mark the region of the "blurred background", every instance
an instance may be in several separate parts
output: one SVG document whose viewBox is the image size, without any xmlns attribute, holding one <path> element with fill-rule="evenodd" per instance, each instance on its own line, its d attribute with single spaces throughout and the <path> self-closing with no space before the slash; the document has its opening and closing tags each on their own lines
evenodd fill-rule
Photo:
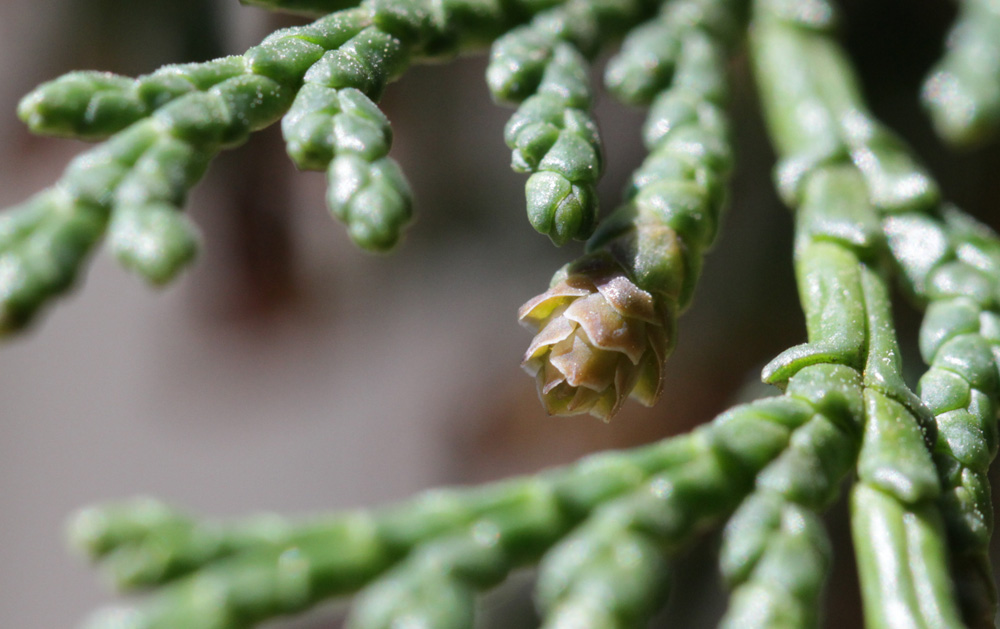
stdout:
<svg viewBox="0 0 1000 629">
<path fill-rule="evenodd" d="M 383 103 L 396 134 L 393 152 L 411 180 L 418 217 L 397 253 L 377 257 L 357 251 L 324 208 L 324 175 L 296 172 L 285 156 L 278 129 L 257 133 L 245 147 L 221 155 L 192 196 L 189 211 L 204 233 L 203 253 L 194 268 L 165 290 L 151 290 L 100 252 L 70 298 L 61 300 L 27 333 L 0 347 L 0 625 L 28 629 L 74 627 L 94 609 L 115 600 L 94 572 L 64 549 L 62 525 L 73 510 L 97 502 L 150 494 L 208 516 L 233 516 L 262 511 L 305 513 L 385 503 L 431 486 L 485 481 L 571 461 L 586 452 L 629 446 L 687 430 L 741 399 L 766 393 L 757 382 L 760 367 L 781 349 L 805 339 L 790 268 L 790 217 L 772 195 L 769 172 L 773 159 L 755 108 L 745 58 L 734 59 L 734 118 L 739 155 L 728 215 L 716 247 L 709 256 L 694 305 L 683 318 L 662 401 L 652 410 L 630 405 L 609 426 L 589 417 L 548 418 L 537 401 L 533 383 L 517 366 L 530 335 L 515 323 L 518 305 L 545 289 L 552 272 L 582 252 L 578 244 L 557 251 L 524 220 L 523 177 L 511 171 L 501 129 L 511 112 L 491 103 L 482 77 L 486 61 L 480 56 L 415 68 L 388 90 Z M 0 4 L 0 208 L 14 205 L 55 180 L 82 143 L 30 137 L 15 116 L 17 100 L 34 86 L 69 70 L 90 68 L 140 75 L 168 62 L 195 61 L 243 51 L 275 28 L 301 21 L 239 6 L 235 0 L 6 0 Z M 916 102 L 921 77 L 936 56 L 955 7 L 941 0 L 898 3 L 846 1 L 846 42 L 859 63 L 874 110 L 910 140 L 940 178 L 948 198 L 995 222 L 1000 152 L 990 149 L 955 155 L 935 141 Z M 600 189 L 604 211 L 614 208 L 630 171 L 641 162 L 640 113 L 601 97 L 596 108 L 606 144 L 607 172 Z M 672 627 L 710 627 L 721 611 L 711 537 L 681 561 L 684 578 L 666 613 Z M 840 505 L 830 515 L 838 555 L 827 622 L 830 627 L 861 626 L 844 514 Z M 487 600 L 484 627 L 531 626 L 527 574 Z M 337 627 L 342 611 L 336 606 L 273 627 Z M 916 317 L 901 303 L 900 333 L 915 339 Z"/>
</svg>

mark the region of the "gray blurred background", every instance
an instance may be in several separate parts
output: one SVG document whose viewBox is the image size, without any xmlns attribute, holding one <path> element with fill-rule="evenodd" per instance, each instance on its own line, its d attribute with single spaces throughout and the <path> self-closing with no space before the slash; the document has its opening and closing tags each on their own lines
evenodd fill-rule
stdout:
<svg viewBox="0 0 1000 629">
<path fill-rule="evenodd" d="M 733 61 L 739 165 L 725 228 L 707 263 L 694 306 L 683 318 L 664 397 L 654 410 L 630 406 L 609 426 L 590 418 L 546 418 L 518 361 L 530 337 L 515 321 L 517 306 L 545 288 L 552 272 L 581 252 L 579 244 L 556 250 L 524 220 L 523 177 L 510 171 L 501 131 L 510 111 L 491 104 L 482 77 L 485 60 L 479 57 L 414 69 L 389 89 L 383 103 L 397 134 L 392 154 L 402 163 L 417 197 L 417 220 L 400 249 L 389 257 L 360 253 L 324 209 L 324 175 L 296 172 L 285 156 L 278 131 L 272 128 L 218 159 L 191 199 L 189 211 L 205 233 L 203 254 L 194 268 L 166 290 L 152 291 L 100 253 L 72 296 L 61 301 L 28 333 L 0 347 L 0 626 L 39 629 L 76 626 L 92 610 L 115 600 L 94 572 L 64 549 L 61 526 L 82 505 L 149 493 L 208 516 L 231 516 L 267 510 L 304 513 L 394 501 L 428 486 L 489 480 L 572 460 L 585 452 L 646 442 L 703 423 L 739 397 L 762 392 L 754 383 L 763 362 L 804 337 L 790 272 L 790 218 L 770 192 L 771 156 L 756 114 L 744 58 Z M 0 207 L 11 206 L 53 182 L 82 143 L 29 137 L 15 115 L 17 99 L 36 85 L 71 69 L 99 69 L 139 75 L 167 63 L 241 52 L 278 26 L 297 23 L 225 0 L 5 0 L 0 5 Z M 848 42 L 862 63 L 875 109 L 909 137 L 939 174 L 949 196 L 980 214 L 997 200 L 996 150 L 954 157 L 937 146 L 914 102 L 920 76 L 936 54 L 953 7 L 944 2 L 870 3 L 848 2 Z M 606 142 L 607 172 L 601 188 L 604 210 L 614 207 L 630 170 L 640 163 L 639 113 L 601 98 L 596 109 Z M 672 626 L 705 627 L 720 613 L 711 538 L 684 561 Z M 828 627 L 857 626 L 857 596 L 840 508 L 832 516 L 838 558 Z M 487 602 L 487 626 L 513 627 L 530 618 L 525 576 Z M 339 608 L 274 627 L 338 627 Z M 914 317 L 901 305 L 901 330 L 914 332 Z"/>
</svg>

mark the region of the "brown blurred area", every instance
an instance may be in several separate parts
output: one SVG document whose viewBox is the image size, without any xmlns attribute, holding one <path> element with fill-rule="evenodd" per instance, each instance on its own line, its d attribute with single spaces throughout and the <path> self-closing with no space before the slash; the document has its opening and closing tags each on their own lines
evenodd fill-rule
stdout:
<svg viewBox="0 0 1000 629">
<path fill-rule="evenodd" d="M 491 104 L 483 79 L 484 59 L 480 56 L 414 69 L 389 89 L 383 103 L 396 135 L 393 153 L 409 176 L 417 201 L 417 219 L 397 253 L 376 257 L 358 251 L 324 209 L 324 176 L 296 172 L 285 156 L 277 128 L 257 134 L 244 148 L 221 155 L 192 196 L 189 211 L 204 233 L 203 254 L 193 269 L 165 291 L 152 291 L 100 253 L 72 296 L 59 302 L 29 333 L 0 349 L 0 625 L 31 629 L 72 626 L 112 598 L 61 543 L 60 525 L 72 510 L 90 503 L 149 493 L 208 515 L 233 516 L 258 511 L 311 512 L 392 501 L 434 485 L 480 482 L 570 461 L 589 451 L 626 447 L 688 430 L 741 399 L 767 393 L 756 377 L 768 358 L 805 338 L 791 273 L 790 217 L 773 196 L 769 173 L 773 159 L 756 110 L 745 58 L 732 62 L 736 86 L 732 111 L 739 154 L 728 213 L 691 309 L 683 316 L 663 398 L 653 410 L 629 406 L 609 426 L 587 417 L 547 418 L 518 362 L 530 335 L 515 324 L 517 306 L 546 287 L 550 274 L 582 251 L 578 244 L 557 251 L 524 220 L 522 176 L 511 172 L 501 130 L 511 111 Z M 81 143 L 30 137 L 14 116 L 18 98 L 39 83 L 74 68 L 144 74 L 163 63 L 200 60 L 240 52 L 276 27 L 297 22 L 223 0 L 129 2 L 125 0 L 6 0 L 0 4 L 0 206 L 11 206 L 54 181 Z M 948 197 L 995 224 L 1000 152 L 994 147 L 956 155 L 936 141 L 916 101 L 921 77 L 936 56 L 954 9 L 948 2 L 877 3 L 845 1 L 845 41 L 856 58 L 874 110 L 907 138 L 938 176 Z M 662 623 L 684 627 L 712 626 L 722 604 L 710 538 L 679 563 L 677 592 Z M 631 170 L 641 162 L 640 113 L 600 97 L 596 110 L 605 139 L 607 172 L 600 189 L 604 211 L 613 208 Z M 838 504 L 830 518 L 837 554 L 827 627 L 861 626 L 844 512 Z M 485 627 L 531 625 L 528 576 L 487 599 Z M 337 627 L 337 609 L 274 627 Z M 916 317 L 900 303 L 900 334 L 915 340 Z"/>
</svg>

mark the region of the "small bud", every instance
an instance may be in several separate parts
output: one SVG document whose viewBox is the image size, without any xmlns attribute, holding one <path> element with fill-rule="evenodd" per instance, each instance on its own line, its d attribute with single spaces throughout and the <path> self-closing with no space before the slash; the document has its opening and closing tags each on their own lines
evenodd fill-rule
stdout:
<svg viewBox="0 0 1000 629">
<path fill-rule="evenodd" d="M 522 365 L 527 372 L 535 376 L 541 400 L 550 414 L 563 415 L 589 413 L 606 421 L 616 414 L 627 396 L 631 395 L 644 405 L 651 406 L 662 392 L 662 368 L 670 349 L 669 319 L 652 294 L 639 288 L 610 256 L 599 254 L 583 258 L 558 273 L 550 289 L 526 303 L 519 311 L 519 319 L 525 325 L 538 331 L 526 353 Z"/>
</svg>

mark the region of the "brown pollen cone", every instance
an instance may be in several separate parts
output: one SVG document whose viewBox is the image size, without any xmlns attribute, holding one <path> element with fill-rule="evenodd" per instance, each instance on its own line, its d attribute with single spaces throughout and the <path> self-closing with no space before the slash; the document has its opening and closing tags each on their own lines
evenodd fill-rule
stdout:
<svg viewBox="0 0 1000 629">
<path fill-rule="evenodd" d="M 591 414 L 608 422 L 630 395 L 648 407 L 656 401 L 662 390 L 662 368 L 670 350 L 671 321 L 653 295 L 639 288 L 628 276 L 624 269 L 608 255 L 595 253 L 561 269 L 549 290 L 525 303 L 519 311 L 519 321 L 537 332 L 526 353 L 522 365 L 527 372 L 535 376 L 540 397 L 547 411 L 555 415 Z"/>
</svg>

